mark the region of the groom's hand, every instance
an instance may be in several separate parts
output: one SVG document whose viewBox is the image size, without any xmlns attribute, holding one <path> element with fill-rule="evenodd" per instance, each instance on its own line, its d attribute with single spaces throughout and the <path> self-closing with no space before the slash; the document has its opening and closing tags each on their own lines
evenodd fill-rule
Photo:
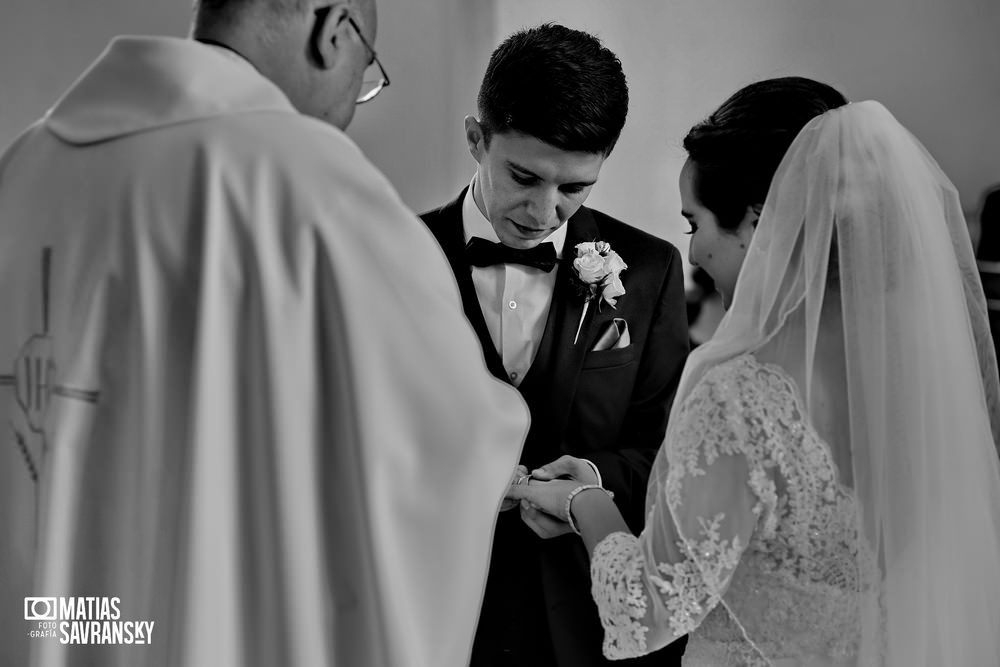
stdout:
<svg viewBox="0 0 1000 667">
<path fill-rule="evenodd" d="M 521 499 L 521 518 L 538 536 L 546 539 L 571 532 L 571 529 L 566 521 L 566 511 L 569 494 L 582 484 L 576 480 L 557 480 L 546 482 L 535 480 L 512 488 L 512 495 Z"/>
<path fill-rule="evenodd" d="M 520 514 L 522 521 L 540 537 L 544 539 L 548 539 L 572 532 L 568 524 L 538 509 L 527 500 L 520 501 Z"/>
</svg>

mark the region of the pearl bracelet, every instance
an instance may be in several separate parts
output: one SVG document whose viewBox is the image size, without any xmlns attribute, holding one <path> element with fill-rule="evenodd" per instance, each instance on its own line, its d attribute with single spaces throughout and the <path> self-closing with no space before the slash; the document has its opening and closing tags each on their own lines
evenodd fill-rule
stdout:
<svg viewBox="0 0 1000 667">
<path fill-rule="evenodd" d="M 568 494 L 565 505 L 565 513 L 567 517 L 567 522 L 572 531 L 577 535 L 581 534 L 574 522 L 571 510 L 572 501 L 580 492 L 591 489 L 599 489 L 603 491 L 613 500 L 614 496 L 613 492 L 597 484 L 585 484 L 575 488 Z"/>
</svg>

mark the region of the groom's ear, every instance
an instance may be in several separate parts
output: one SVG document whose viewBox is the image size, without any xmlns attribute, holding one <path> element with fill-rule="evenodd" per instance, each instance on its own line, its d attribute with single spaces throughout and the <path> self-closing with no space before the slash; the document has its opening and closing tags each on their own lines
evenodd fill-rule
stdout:
<svg viewBox="0 0 1000 667">
<path fill-rule="evenodd" d="M 486 151 L 486 144 L 485 135 L 481 123 L 474 116 L 468 115 L 464 119 L 467 143 L 470 151 L 477 163 L 481 163 Z"/>
</svg>

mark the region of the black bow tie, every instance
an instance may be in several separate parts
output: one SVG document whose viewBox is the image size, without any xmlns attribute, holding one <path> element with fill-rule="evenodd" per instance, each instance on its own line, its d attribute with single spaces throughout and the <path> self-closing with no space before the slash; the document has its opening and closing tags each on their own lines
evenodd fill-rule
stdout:
<svg viewBox="0 0 1000 667">
<path fill-rule="evenodd" d="M 556 251 L 552 242 L 545 242 L 529 249 L 517 249 L 498 243 L 494 243 L 479 237 L 472 237 L 466 247 L 466 256 L 469 263 L 474 266 L 483 267 L 499 264 L 521 264 L 549 272 L 557 263 Z"/>
</svg>

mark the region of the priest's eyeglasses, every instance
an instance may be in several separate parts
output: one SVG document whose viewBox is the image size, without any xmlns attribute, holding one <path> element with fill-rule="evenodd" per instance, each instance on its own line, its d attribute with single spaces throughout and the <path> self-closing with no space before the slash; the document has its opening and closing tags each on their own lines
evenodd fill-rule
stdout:
<svg viewBox="0 0 1000 667">
<path fill-rule="evenodd" d="M 371 54 L 371 58 L 368 67 L 365 71 L 362 87 L 355 103 L 360 104 L 370 101 L 381 92 L 383 88 L 389 85 L 390 81 L 384 68 L 378 58 L 376 52 L 363 35 L 359 26 L 351 16 L 348 20 L 357 33 L 361 41 Z M 377 66 L 377 74 L 375 69 Z"/>
</svg>

